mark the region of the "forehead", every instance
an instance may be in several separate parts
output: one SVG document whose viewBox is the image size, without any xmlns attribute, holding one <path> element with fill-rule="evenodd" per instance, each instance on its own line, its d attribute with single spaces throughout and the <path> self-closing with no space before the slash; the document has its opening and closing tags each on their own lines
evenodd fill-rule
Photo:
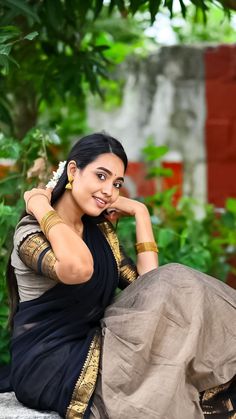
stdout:
<svg viewBox="0 0 236 419">
<path fill-rule="evenodd" d="M 124 174 L 124 164 L 122 160 L 117 156 L 115 154 L 109 153 L 105 153 L 100 155 L 86 167 L 90 168 L 88 167 L 95 169 L 99 167 L 102 167 L 110 171 L 113 175 L 118 176 L 123 176 Z"/>
</svg>

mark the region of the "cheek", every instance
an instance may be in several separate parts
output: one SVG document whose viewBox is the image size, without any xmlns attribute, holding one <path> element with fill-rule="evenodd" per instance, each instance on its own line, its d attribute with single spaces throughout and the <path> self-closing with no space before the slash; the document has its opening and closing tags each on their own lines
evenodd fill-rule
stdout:
<svg viewBox="0 0 236 419">
<path fill-rule="evenodd" d="M 120 192 L 118 188 L 117 190 L 114 191 L 112 197 L 112 202 L 115 202 L 119 196 Z"/>
</svg>

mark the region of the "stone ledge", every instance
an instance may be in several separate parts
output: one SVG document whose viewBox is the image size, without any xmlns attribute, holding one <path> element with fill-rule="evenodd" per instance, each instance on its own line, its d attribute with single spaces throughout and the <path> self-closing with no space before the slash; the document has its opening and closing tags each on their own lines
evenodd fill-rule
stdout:
<svg viewBox="0 0 236 419">
<path fill-rule="evenodd" d="M 60 419 L 61 417 L 55 412 L 44 412 L 31 409 L 27 408 L 17 401 L 14 392 L 10 393 L 4 393 L 0 394 L 0 419 Z"/>
</svg>

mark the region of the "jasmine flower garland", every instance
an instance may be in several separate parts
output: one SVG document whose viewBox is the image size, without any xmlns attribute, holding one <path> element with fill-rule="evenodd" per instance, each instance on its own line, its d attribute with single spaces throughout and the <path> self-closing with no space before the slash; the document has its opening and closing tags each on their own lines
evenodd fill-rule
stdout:
<svg viewBox="0 0 236 419">
<path fill-rule="evenodd" d="M 54 189 L 56 185 L 64 170 L 65 166 L 67 162 L 68 161 L 60 161 L 58 167 L 57 171 L 53 171 L 53 176 L 48 183 L 47 182 L 46 188 L 50 188 Z"/>
</svg>

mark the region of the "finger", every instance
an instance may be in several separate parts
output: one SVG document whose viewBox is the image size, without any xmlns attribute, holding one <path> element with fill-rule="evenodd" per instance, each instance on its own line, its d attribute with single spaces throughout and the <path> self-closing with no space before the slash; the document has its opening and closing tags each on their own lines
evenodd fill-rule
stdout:
<svg viewBox="0 0 236 419">
<path fill-rule="evenodd" d="M 116 221 L 120 218 L 120 214 L 116 213 L 118 212 L 113 212 L 110 214 L 105 214 L 105 218 L 109 221 L 113 223 L 114 222 Z"/>
<path fill-rule="evenodd" d="M 106 213 L 110 215 L 111 214 L 118 211 L 117 210 L 117 209 L 112 207 L 108 207 L 106 210 Z"/>
</svg>

